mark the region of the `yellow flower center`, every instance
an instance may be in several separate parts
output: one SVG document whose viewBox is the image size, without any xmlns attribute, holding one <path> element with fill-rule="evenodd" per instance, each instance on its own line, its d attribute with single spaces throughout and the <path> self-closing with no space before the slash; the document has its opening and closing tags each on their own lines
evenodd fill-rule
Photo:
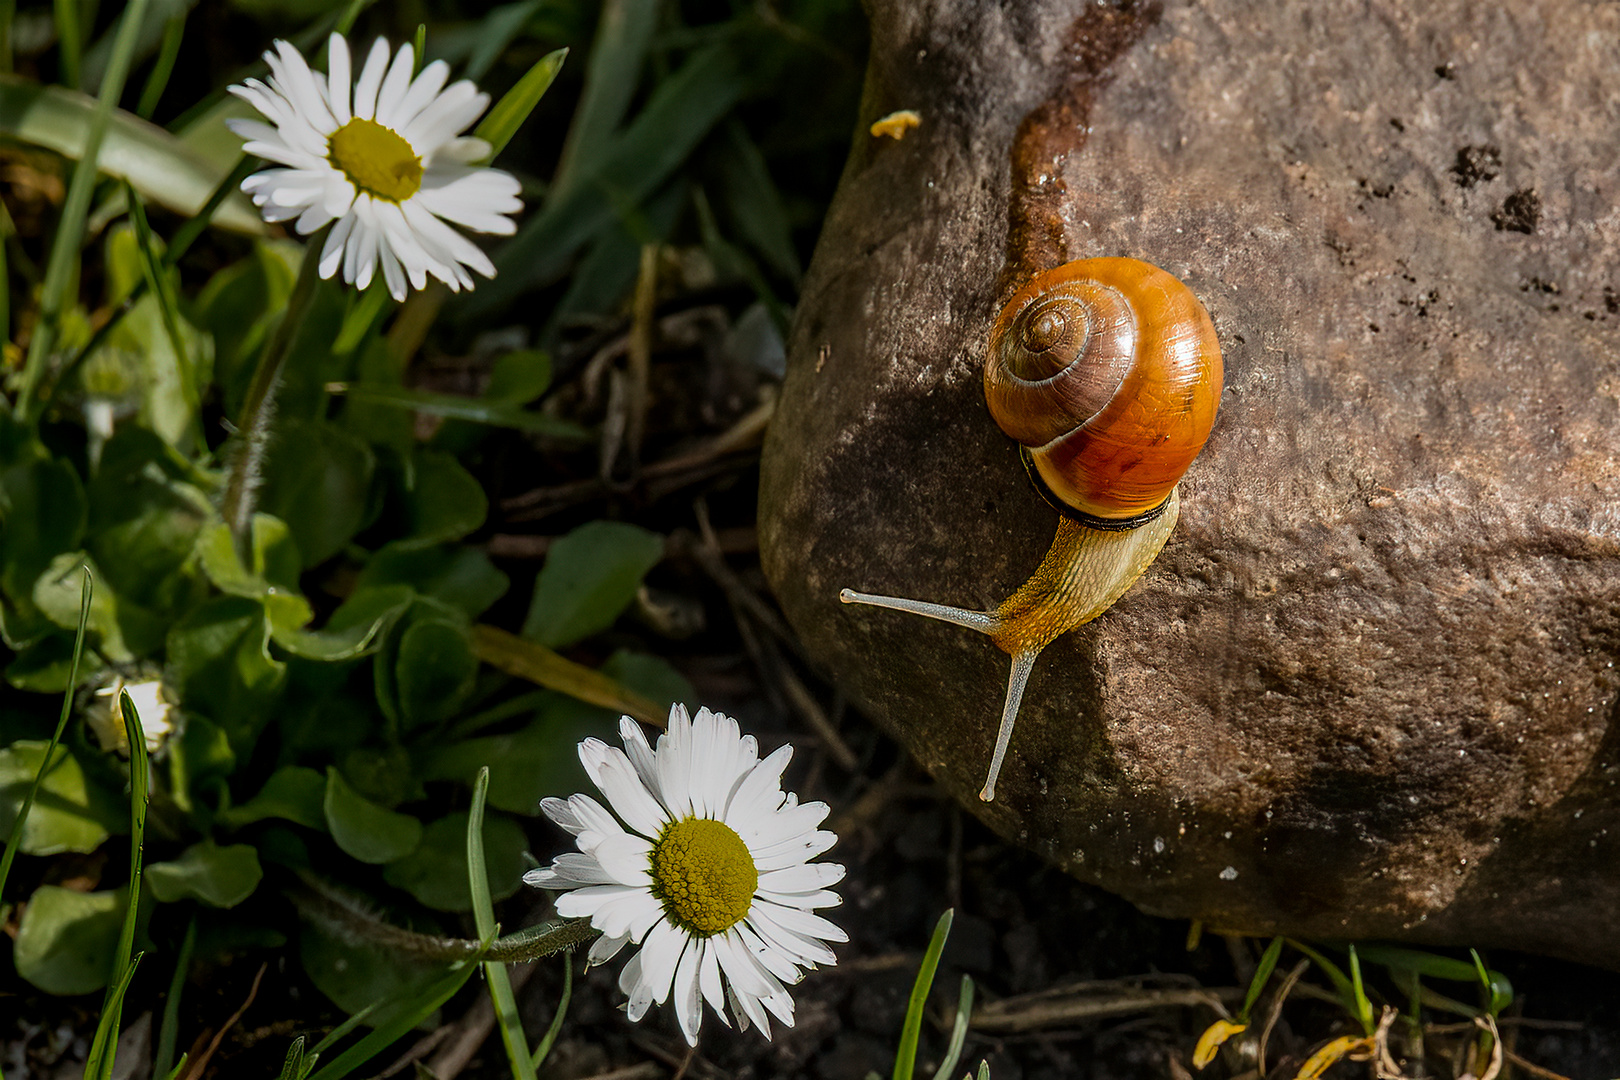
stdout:
<svg viewBox="0 0 1620 1080">
<path fill-rule="evenodd" d="M 746 844 L 735 831 L 720 821 L 690 817 L 667 826 L 653 847 L 650 862 L 653 895 L 663 904 L 666 913 L 676 925 L 701 938 L 720 934 L 742 920 L 748 913 L 759 875 Z"/>
<path fill-rule="evenodd" d="M 330 135 L 328 159 L 359 188 L 377 197 L 396 202 L 406 201 L 420 189 L 423 170 L 422 163 L 409 142 L 393 130 L 372 120 L 356 117 Z"/>
</svg>

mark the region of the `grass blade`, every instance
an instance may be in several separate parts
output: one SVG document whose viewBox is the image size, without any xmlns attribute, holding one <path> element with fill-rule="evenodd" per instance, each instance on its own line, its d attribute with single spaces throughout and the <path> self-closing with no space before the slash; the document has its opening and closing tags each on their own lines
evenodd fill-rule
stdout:
<svg viewBox="0 0 1620 1080">
<path fill-rule="evenodd" d="M 582 701 L 629 715 L 643 722 L 662 728 L 667 724 L 667 711 L 598 671 L 569 660 L 549 648 L 489 625 L 475 625 L 472 634 L 475 654 L 483 662 L 510 675 L 526 679 L 540 686 L 561 692 Z"/>
<path fill-rule="evenodd" d="M 604 229 L 639 206 L 652 193 L 659 190 L 719 120 L 740 100 L 748 84 L 730 47 L 723 42 L 698 51 L 656 89 L 648 103 L 594 170 L 569 181 L 565 189 L 554 185 L 553 196 L 495 256 L 498 276 L 456 305 L 461 319 L 478 319 L 534 286 L 558 278 L 576 252 Z"/>
<path fill-rule="evenodd" d="M 582 96 L 567 133 L 553 180 L 553 198 L 559 197 L 571 184 L 593 172 L 599 165 L 632 100 L 658 18 L 660 4 L 655 0 L 608 0 L 602 5 L 597 30 L 588 59 Z"/>
<path fill-rule="evenodd" d="M 167 20 L 159 53 L 149 74 L 135 113 L 143 119 L 150 119 L 166 89 L 178 56 L 185 25 L 185 13 L 181 12 Z"/>
<path fill-rule="evenodd" d="M 13 69 L 12 25 L 14 20 L 16 8 L 16 0 L 0 0 L 0 73 L 10 73 Z"/>
<path fill-rule="evenodd" d="M 517 84 L 492 107 L 475 129 L 474 135 L 490 143 L 491 151 L 487 160 L 493 160 L 505 147 L 522 125 L 554 81 L 568 55 L 569 49 L 563 48 L 549 53 L 533 65 Z"/>
<path fill-rule="evenodd" d="M 134 955 L 124 966 L 121 975 L 115 985 L 111 986 L 91 1045 L 83 1075 L 86 1080 L 109 1080 L 115 1061 L 118 1037 L 119 1019 L 126 994 L 144 953 Z"/>
<path fill-rule="evenodd" d="M 27 820 L 46 772 L 50 768 L 69 719 L 74 692 L 76 688 L 94 587 L 94 582 L 88 567 L 81 567 L 84 576 L 81 588 L 81 605 L 67 688 L 64 693 L 57 725 L 42 757 L 40 769 L 34 778 L 13 823 L 3 856 L 0 860 L 0 899 L 3 899 L 5 884 L 25 830 Z"/>
<path fill-rule="evenodd" d="M 1275 969 L 1283 947 L 1284 938 L 1278 937 L 1273 939 L 1261 957 L 1245 997 L 1244 1003 L 1237 1016 L 1238 1022 L 1247 1024 L 1249 1014 Z"/>
<path fill-rule="evenodd" d="M 469 57 L 463 72 L 464 77 L 479 83 L 494 63 L 522 29 L 532 14 L 541 8 L 542 0 L 520 0 L 490 10 L 484 17 L 477 32 L 476 45 Z"/>
<path fill-rule="evenodd" d="M 123 999 L 140 958 L 131 956 L 140 903 L 145 824 L 149 799 L 150 768 L 143 729 L 137 712 L 126 689 L 120 693 L 119 703 L 130 751 L 131 867 L 126 910 L 115 955 L 114 971 L 119 973 L 105 1000 L 84 1073 L 86 1080 L 110 1080 L 121 1021 Z"/>
<path fill-rule="evenodd" d="M 54 9 L 60 57 L 61 83 L 78 89 L 80 82 L 84 35 L 80 16 L 81 0 L 54 0 Z"/>
<path fill-rule="evenodd" d="M 304 1050 L 305 1038 L 302 1034 L 294 1039 L 287 1053 L 282 1070 L 279 1076 L 279 1080 L 301 1080 L 304 1061 Z"/>
<path fill-rule="evenodd" d="M 970 976 L 963 974 L 955 1019 L 949 1045 L 945 1057 L 935 1073 L 934 1080 L 950 1080 L 950 1074 L 957 1064 L 963 1050 L 971 1016 L 974 993 L 974 985 Z"/>
<path fill-rule="evenodd" d="M 576 425 L 509 403 L 419 391 L 401 387 L 360 383 L 329 383 L 326 388 L 329 393 L 345 395 L 356 402 L 410 410 L 437 416 L 526 431 L 558 438 L 589 442 L 590 434 Z"/>
<path fill-rule="evenodd" d="M 954 917 L 954 909 L 947 909 L 938 920 L 928 947 L 925 953 L 911 993 L 900 1042 L 895 1059 L 892 1074 L 893 1080 L 911 1080 L 915 1067 L 915 1062 L 925 1006 Z"/>
<path fill-rule="evenodd" d="M 561 997 L 552 1021 L 547 1031 L 535 1048 L 531 1061 L 532 1068 L 537 1072 L 549 1054 L 559 1034 L 570 1004 L 573 986 L 572 964 L 573 960 L 573 951 L 569 950 L 564 959 L 564 972 L 565 982 Z"/>
<path fill-rule="evenodd" d="M 169 132 L 128 112 L 113 109 L 96 159 L 100 171 L 119 179 L 126 179 L 151 200 L 184 216 L 198 214 L 220 177 L 221 167 L 212 164 Z M 89 130 L 97 109 L 95 98 L 54 86 L 43 86 L 16 75 L 0 75 L 0 133 L 20 142 L 46 149 L 77 161 L 87 156 Z M 221 226 L 241 233 L 264 234 L 266 228 L 251 204 L 234 186 L 226 193 L 234 197 L 220 217 Z"/>
<path fill-rule="evenodd" d="M 489 890 L 482 831 L 490 773 L 488 766 L 482 766 L 477 775 L 468 819 L 466 839 L 467 859 L 472 908 L 478 935 L 481 940 L 492 941 L 498 933 Z M 514 1080 L 536 1080 L 535 1068 L 529 1053 L 511 984 L 504 963 L 485 962 L 484 969 L 495 1017 L 505 1046 Z"/>
<path fill-rule="evenodd" d="M 1513 991 L 1506 978 L 1488 970 L 1477 949 L 1470 948 L 1470 953 L 1480 984 L 1486 995 L 1488 1013 L 1494 1018 L 1513 1002 Z"/>
<path fill-rule="evenodd" d="M 172 1070 L 178 1034 L 180 1002 L 188 973 L 196 939 L 197 923 L 194 915 L 184 935 L 164 1006 L 162 1021 L 152 1075 L 159 1078 L 167 1077 Z"/>
<path fill-rule="evenodd" d="M 1351 944 L 1348 948 L 1349 962 L 1356 1018 L 1363 1028 L 1366 1035 L 1371 1036 L 1374 1030 L 1373 1009 L 1365 991 L 1361 973 L 1360 964 L 1355 945 Z"/>
<path fill-rule="evenodd" d="M 388 1023 L 373 1030 L 313 1075 L 312 1080 L 340 1080 L 361 1067 L 372 1058 L 422 1023 L 456 993 L 478 967 L 478 961 L 470 960 L 457 963 L 443 978 L 426 987 L 410 1000 L 412 1004 Z"/>
<path fill-rule="evenodd" d="M 38 317 L 25 364 L 22 385 L 18 400 L 18 412 L 24 421 L 33 421 L 36 410 L 34 397 L 54 345 L 58 322 L 69 301 L 68 291 L 77 271 L 86 218 L 97 175 L 100 151 L 115 105 L 120 98 L 148 0 L 130 0 L 121 18 L 112 57 L 86 131 L 83 152 L 73 173 L 53 239 L 41 295 Z"/>
</svg>

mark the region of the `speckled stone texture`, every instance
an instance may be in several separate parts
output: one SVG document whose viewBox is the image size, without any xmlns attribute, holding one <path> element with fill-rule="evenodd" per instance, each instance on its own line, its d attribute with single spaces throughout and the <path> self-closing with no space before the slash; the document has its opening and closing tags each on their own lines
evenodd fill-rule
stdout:
<svg viewBox="0 0 1620 1080">
<path fill-rule="evenodd" d="M 792 622 L 837 682 L 995 830 L 1151 910 L 1238 931 L 1514 947 L 1620 966 L 1620 713 L 1620 5 L 1597 2 L 1210 0 L 1127 7 L 1041 0 L 877 0 L 863 124 L 900 107 L 918 110 L 923 124 L 900 142 L 858 135 L 797 312 L 784 397 L 767 445 L 760 516 L 766 569 Z M 1184 278 L 1212 312 L 1226 358 L 1226 389 L 1213 437 L 1183 482 L 1181 521 L 1156 565 L 1105 617 L 1050 647 L 1037 667 L 993 805 L 974 800 L 989 759 L 1009 662 L 985 637 L 909 615 L 838 604 L 842 586 L 988 609 L 1013 591 L 1040 561 L 1056 525 L 985 409 L 980 376 L 987 330 L 1001 300 L 1033 270 L 1105 253 L 1145 258 Z"/>
</svg>

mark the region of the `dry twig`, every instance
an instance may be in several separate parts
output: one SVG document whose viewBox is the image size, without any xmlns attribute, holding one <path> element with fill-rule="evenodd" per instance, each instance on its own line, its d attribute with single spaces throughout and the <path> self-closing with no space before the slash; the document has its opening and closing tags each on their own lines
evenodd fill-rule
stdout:
<svg viewBox="0 0 1620 1080">
<path fill-rule="evenodd" d="M 205 1051 L 197 1057 L 194 1062 L 189 1063 L 181 1080 L 198 1080 L 204 1073 L 211 1059 L 218 1049 L 224 1037 L 240 1020 L 255 999 L 268 964 L 264 963 L 260 967 L 253 980 L 246 998 L 240 1007 L 230 1016 L 209 1043 Z"/>
</svg>

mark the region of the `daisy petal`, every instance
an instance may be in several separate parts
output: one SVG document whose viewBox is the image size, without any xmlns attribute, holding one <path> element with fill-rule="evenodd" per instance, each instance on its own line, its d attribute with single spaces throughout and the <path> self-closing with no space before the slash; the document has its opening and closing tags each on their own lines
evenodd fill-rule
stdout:
<svg viewBox="0 0 1620 1080">
<path fill-rule="evenodd" d="M 340 34 L 334 33 L 329 36 L 328 49 L 328 96 L 334 119 L 339 127 L 352 120 L 351 97 L 351 58 L 346 39 Z"/>
<path fill-rule="evenodd" d="M 352 113 L 355 118 L 372 119 L 376 109 L 377 95 L 387 69 L 390 51 L 386 41 L 379 37 L 374 43 L 356 83 Z"/>
</svg>

